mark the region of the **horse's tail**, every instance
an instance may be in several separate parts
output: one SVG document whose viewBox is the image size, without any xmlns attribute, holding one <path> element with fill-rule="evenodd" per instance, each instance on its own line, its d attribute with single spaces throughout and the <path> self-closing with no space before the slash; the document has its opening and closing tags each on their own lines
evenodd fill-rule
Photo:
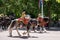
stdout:
<svg viewBox="0 0 60 40">
<path fill-rule="evenodd" d="M 9 29 L 13 28 L 16 22 L 15 20 L 12 20 L 8 28 Z"/>
</svg>

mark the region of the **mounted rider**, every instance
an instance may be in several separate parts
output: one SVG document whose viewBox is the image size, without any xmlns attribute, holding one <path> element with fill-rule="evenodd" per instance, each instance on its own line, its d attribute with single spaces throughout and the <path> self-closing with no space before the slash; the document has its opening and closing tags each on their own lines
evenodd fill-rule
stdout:
<svg viewBox="0 0 60 40">
<path fill-rule="evenodd" d="M 46 32 L 46 30 L 44 26 L 46 25 L 46 23 L 44 19 L 41 15 L 42 14 L 38 14 L 37 21 L 38 19 L 38 24 L 40 28 L 40 32 L 44 32 L 42 31 Z"/>
</svg>

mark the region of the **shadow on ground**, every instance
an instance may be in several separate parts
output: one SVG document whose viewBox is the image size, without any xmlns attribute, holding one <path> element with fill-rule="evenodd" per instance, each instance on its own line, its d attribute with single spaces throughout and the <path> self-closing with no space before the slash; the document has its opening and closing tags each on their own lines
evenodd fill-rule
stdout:
<svg viewBox="0 0 60 40">
<path fill-rule="evenodd" d="M 12 38 L 20 38 L 24 39 L 33 38 L 39 38 L 36 36 L 28 36 L 30 37 L 26 36 L 12 36 Z M 8 35 L 8 37 L 9 37 L 9 36 Z"/>
</svg>

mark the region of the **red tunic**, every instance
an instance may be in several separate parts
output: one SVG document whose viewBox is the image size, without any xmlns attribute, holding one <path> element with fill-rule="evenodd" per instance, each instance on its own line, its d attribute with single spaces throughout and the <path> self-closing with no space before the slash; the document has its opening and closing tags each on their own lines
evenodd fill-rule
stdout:
<svg viewBox="0 0 60 40">
<path fill-rule="evenodd" d="M 30 19 L 22 18 L 18 18 L 18 22 L 22 21 L 24 24 L 28 24 L 29 20 Z"/>
<path fill-rule="evenodd" d="M 29 19 L 24 18 L 24 21 L 23 19 L 24 24 L 28 24 L 29 20 Z"/>
</svg>

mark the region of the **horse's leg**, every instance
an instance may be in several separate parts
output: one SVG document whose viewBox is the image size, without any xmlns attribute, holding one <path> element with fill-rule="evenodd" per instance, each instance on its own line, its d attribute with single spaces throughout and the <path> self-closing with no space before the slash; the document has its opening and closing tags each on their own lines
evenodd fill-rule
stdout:
<svg viewBox="0 0 60 40">
<path fill-rule="evenodd" d="M 37 26 L 37 31 L 39 31 L 40 30 L 40 26 L 38 24 Z"/>
<path fill-rule="evenodd" d="M 12 28 L 14 27 L 15 21 L 12 21 L 8 28 L 9 32 L 9 35 L 12 36 Z"/>
<path fill-rule="evenodd" d="M 35 30 L 35 26 L 36 26 L 34 23 L 33 27 L 33 31 L 36 32 Z"/>
<path fill-rule="evenodd" d="M 27 34 L 29 38 L 30 35 L 29 34 L 30 24 L 28 24 L 27 27 Z"/>
<path fill-rule="evenodd" d="M 12 37 L 12 28 L 10 28 L 9 31 L 9 36 Z"/>
<path fill-rule="evenodd" d="M 18 21 L 16 25 L 16 30 L 19 36 L 21 36 L 21 35 L 18 30 Z"/>
<path fill-rule="evenodd" d="M 21 34 L 19 32 L 17 27 L 16 26 L 16 30 L 19 36 L 21 36 Z"/>
<path fill-rule="evenodd" d="M 42 26 L 40 26 L 40 33 L 42 33 Z"/>
<path fill-rule="evenodd" d="M 30 35 L 29 34 L 29 30 L 27 30 L 27 32 L 28 38 Z"/>
<path fill-rule="evenodd" d="M 8 28 L 9 32 L 9 36 L 12 37 L 12 26 L 11 28 L 12 23 L 12 21 Z"/>
<path fill-rule="evenodd" d="M 43 31 L 46 32 L 47 31 L 45 27 L 44 26 L 43 24 Z"/>
<path fill-rule="evenodd" d="M 35 26 L 32 27 L 32 28 L 35 33 Z"/>
<path fill-rule="evenodd" d="M 42 31 L 42 26 L 40 22 L 39 24 L 40 28 L 40 33 L 42 33 L 43 29 Z"/>
</svg>

